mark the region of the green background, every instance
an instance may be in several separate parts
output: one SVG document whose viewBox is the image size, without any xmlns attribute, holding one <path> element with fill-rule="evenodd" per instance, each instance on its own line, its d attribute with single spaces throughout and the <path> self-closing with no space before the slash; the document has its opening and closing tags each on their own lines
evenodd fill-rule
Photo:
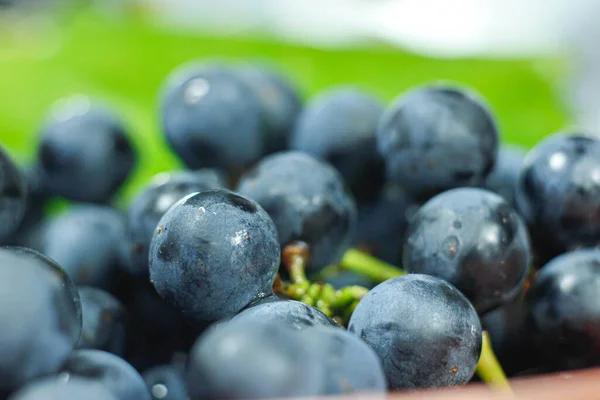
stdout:
<svg viewBox="0 0 600 400">
<path fill-rule="evenodd" d="M 325 50 L 285 44 L 263 38 L 220 38 L 207 35 L 193 36 L 159 30 L 139 16 L 115 20 L 88 10 L 61 21 L 59 30 L 29 34 L 25 40 L 16 35 L 14 27 L 0 28 L 0 141 L 10 148 L 13 155 L 24 163 L 30 160 L 35 150 L 37 131 L 52 103 L 61 97 L 76 93 L 83 93 L 111 103 L 127 121 L 140 153 L 140 164 L 123 193 L 125 201 L 155 173 L 180 167 L 177 160 L 166 147 L 161 134 L 157 112 L 157 95 L 163 79 L 174 67 L 189 60 L 215 58 L 236 61 L 268 61 L 283 71 L 296 83 L 305 98 L 331 85 L 352 84 L 368 89 L 387 103 L 409 87 L 437 80 L 450 80 L 470 85 L 486 98 L 498 120 L 504 141 L 519 143 L 529 146 L 547 134 L 565 127 L 570 121 L 556 89 L 565 68 L 561 60 L 526 60 L 496 61 L 472 59 L 440 60 L 425 58 L 376 44 L 369 48 L 336 50 Z"/>
</svg>

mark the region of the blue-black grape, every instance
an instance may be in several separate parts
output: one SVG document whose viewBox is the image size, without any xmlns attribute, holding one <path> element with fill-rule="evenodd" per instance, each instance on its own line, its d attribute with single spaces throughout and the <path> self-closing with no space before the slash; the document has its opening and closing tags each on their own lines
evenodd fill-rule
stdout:
<svg viewBox="0 0 600 400">
<path fill-rule="evenodd" d="M 107 389 L 100 384 L 87 379 L 77 378 L 72 378 L 65 382 L 59 378 L 53 377 L 42 380 L 29 383 L 10 397 L 9 400 L 106 400 L 120 400 Z"/>
<path fill-rule="evenodd" d="M 376 134 L 378 122 L 384 110 L 382 103 L 368 93 L 358 88 L 345 86 L 326 91 L 311 100 L 299 116 L 289 147 L 293 150 L 303 151 L 327 161 L 339 171 L 359 203 L 372 202 L 377 198 L 385 180 L 385 163 L 377 151 Z"/>
<path fill-rule="evenodd" d="M 210 329 L 200 337 L 190 352 L 186 376 L 186 380 L 191 400 L 211 398 L 216 399 L 255 399 L 316 396 L 323 393 L 325 378 L 325 367 L 315 353 L 307 348 L 307 342 L 302 333 L 277 324 L 265 324 L 250 320 L 233 321 L 218 325 Z"/>
<path fill-rule="evenodd" d="M 187 352 L 204 327 L 188 324 L 183 315 L 173 306 L 163 300 L 149 281 L 143 280 L 134 280 L 129 288 L 129 296 L 123 300 L 131 322 L 128 327 L 125 359 L 141 372 L 153 367 L 171 362 L 174 354 L 183 352 Z"/>
<path fill-rule="evenodd" d="M 498 132 L 493 118 L 484 104 L 472 92 L 448 86 L 432 85 L 414 89 L 400 96 L 385 112 L 380 122 L 377 133 L 378 148 L 386 162 L 386 167 L 389 178 L 408 190 L 417 200 L 425 200 L 440 192 L 457 187 L 466 186 L 476 186 L 481 185 L 494 166 L 498 149 Z"/>
<path fill-rule="evenodd" d="M 423 205 L 414 216 L 407 231 L 403 254 L 403 266 L 410 272 L 433 275 L 446 280 L 458 288 L 473 304 L 479 313 L 484 313 L 511 300 L 521 291 L 528 270 L 530 259 L 530 245 L 526 226 L 519 214 L 499 195 L 482 189 L 474 188 L 460 188 L 447 191 L 436 196 Z"/>
<path fill-rule="evenodd" d="M 124 354 L 125 346 L 127 319 L 126 310 L 119 300 L 112 295 L 100 289 L 85 286 L 79 288 L 79 293 L 81 301 L 83 321 L 82 333 L 79 348 L 103 350 L 120 356 Z"/>
<path fill-rule="evenodd" d="M 173 335 L 173 333 L 180 330 L 184 322 L 183 317 L 177 309 L 163 300 L 157 292 L 151 282 L 144 280 L 134 280 L 131 285 L 129 295 L 125 300 L 124 305 L 129 312 L 132 319 L 131 328 L 139 332 L 135 336 L 139 337 L 145 335 L 155 338 L 164 338 Z"/>
<path fill-rule="evenodd" d="M 215 167 L 229 170 L 241 168 L 259 159 L 264 154 L 264 127 L 260 103 L 252 89 L 233 71 L 221 65 L 194 63 L 177 68 L 168 78 L 162 93 L 160 111 L 164 132 L 170 145 L 188 167 L 194 169 Z"/>
<path fill-rule="evenodd" d="M 199 192 L 205 190 L 225 187 L 224 176 L 215 170 L 206 169 L 195 171 L 182 171 L 170 173 L 162 173 L 154 177 L 147 187 L 137 195 L 129 207 L 127 217 L 129 240 L 127 244 L 131 263 L 132 273 L 136 276 L 145 278 L 149 276 L 148 255 L 151 240 L 161 218 L 167 210 L 182 198 L 192 193 Z"/>
<path fill-rule="evenodd" d="M 151 400 L 150 394 L 142 377 L 135 369 L 124 360 L 117 356 L 110 353 L 99 350 L 79 350 L 72 352 L 61 368 L 61 373 L 65 376 L 85 379 L 100 384 L 111 392 L 117 400 Z"/>
<path fill-rule="evenodd" d="M 473 306 L 457 289 L 445 281 L 432 276 L 417 274 L 410 274 L 390 279 L 380 284 L 373 289 L 361 300 L 351 318 L 349 325 L 349 331 L 357 335 L 373 348 L 381 360 L 390 388 L 395 389 L 433 388 L 466 384 L 473 375 L 480 356 L 482 341 L 482 333 L 479 318 Z"/>
<path fill-rule="evenodd" d="M 530 227 L 533 241 L 541 263 L 552 257 L 564 252 L 582 247 L 591 247 L 600 244 L 600 142 L 595 138 L 578 135 L 571 135 L 559 133 L 551 136 L 538 143 L 528 154 L 520 177 L 517 195 L 517 204 L 519 211 L 525 218 Z"/>
<path fill-rule="evenodd" d="M 527 152 L 524 148 L 514 145 L 504 145 L 500 147 L 494 167 L 484 182 L 483 187 L 500 195 L 512 206 L 516 208 L 516 193 L 519 183 L 520 174 L 523 167 L 524 160 Z"/>
<path fill-rule="evenodd" d="M 351 243 L 356 227 L 356 208 L 353 198 L 345 190 L 343 181 L 339 173 L 330 165 L 302 152 L 291 151 L 279 153 L 263 158 L 254 169 L 244 175 L 237 188 L 238 192 L 255 200 L 267 211 L 276 224 L 280 243 L 282 247 L 298 240 L 306 242 L 310 248 L 311 260 L 307 268 L 309 272 L 314 272 L 332 263 L 338 262 Z"/>
<path fill-rule="evenodd" d="M 402 244 L 410 220 L 419 207 L 418 203 L 399 188 L 391 184 L 381 195 L 377 201 L 371 204 L 362 205 L 358 210 L 357 231 L 354 247 L 394 265 L 400 265 L 402 261 Z"/>
<path fill-rule="evenodd" d="M 42 129 L 37 159 L 43 190 L 49 194 L 62 196 L 74 201 L 91 202 L 106 202 L 115 194 L 131 173 L 136 163 L 136 153 L 128 135 L 127 128 L 115 112 L 100 104 L 92 104 L 88 98 L 83 96 L 74 96 L 64 100 L 51 114 Z"/>
<path fill-rule="evenodd" d="M 160 295 L 190 319 L 202 321 L 214 321 L 234 315 L 254 301 L 273 293 L 272 287 L 280 261 L 280 251 L 275 224 L 258 203 L 245 197 L 224 189 L 206 191 L 191 195 L 181 200 L 166 213 L 160 221 L 152 241 L 150 251 L 150 272 L 151 280 Z"/>
<path fill-rule="evenodd" d="M 12 248 L 0 248 L 0 334 L 0 391 L 9 391 L 17 388 L 36 378 L 56 372 L 78 342 L 81 334 L 81 307 L 76 288 L 61 268 L 52 261 L 41 255 L 28 249 Z"/>
<path fill-rule="evenodd" d="M 563 369 L 580 368 L 600 365 L 600 249 L 583 249 L 567 253 L 553 259 L 536 274 L 531 288 L 527 294 L 527 302 L 529 307 L 528 326 L 540 353 L 551 366 Z"/>
<path fill-rule="evenodd" d="M 291 81 L 272 68 L 256 64 L 250 64 L 239 68 L 237 72 L 247 85 L 254 90 L 261 106 L 265 128 L 265 149 L 268 154 L 288 149 L 288 142 L 298 115 L 302 107 L 302 102 L 298 90 Z"/>
<path fill-rule="evenodd" d="M 1 144 L 0 145 L 0 239 L 4 242 L 12 238 L 12 236 L 19 228 L 23 220 L 27 207 L 28 185 L 27 181 L 24 175 L 18 167 L 14 163 Z"/>
<path fill-rule="evenodd" d="M 69 310 L 64 311 L 70 314 L 74 314 L 76 320 L 83 324 L 81 299 L 77 286 L 64 269 L 53 260 L 33 249 L 24 247 L 12 246 L 7 246 L 3 248 L 8 250 L 21 257 L 26 258 L 44 267 L 60 278 L 66 293 L 70 298 Z M 72 339 L 74 344 L 79 343 L 82 330 L 76 326 L 76 329 L 72 331 Z"/>
<path fill-rule="evenodd" d="M 325 365 L 325 388 L 323 394 L 328 395 L 337 395 L 357 393 L 381 393 L 386 392 L 387 388 L 386 378 L 379 357 L 364 341 L 344 329 L 321 326 L 308 328 L 303 334 L 304 339 L 308 341 L 307 349 L 320 355 L 320 359 Z"/>
<path fill-rule="evenodd" d="M 4 240 L 0 235 L 0 239 L 4 244 L 14 246 L 21 246 L 31 248 L 35 248 L 40 247 L 37 245 L 39 238 L 39 227 L 46 213 L 46 207 L 50 196 L 43 193 L 40 180 L 40 174 L 36 166 L 29 166 L 24 169 L 24 177 L 27 188 L 27 197 L 25 205 L 25 211 L 21 222 L 17 230 Z"/>
<path fill-rule="evenodd" d="M 527 316 L 529 309 L 521 294 L 514 300 L 482 316 L 481 320 L 483 328 L 489 334 L 495 355 L 503 369 L 508 376 L 513 376 L 527 374 L 533 369 L 545 367 L 533 342 L 533 336 L 527 325 Z"/>
<path fill-rule="evenodd" d="M 109 207 L 97 205 L 79 205 L 44 222 L 40 232 L 39 246 L 37 250 L 56 261 L 63 267 L 76 284 L 96 287 L 111 291 L 118 285 L 127 262 L 123 249 L 123 244 L 127 239 L 125 218 L 121 213 Z"/>
<path fill-rule="evenodd" d="M 233 318 L 233 321 L 253 321 L 280 325 L 297 330 L 303 330 L 310 327 L 317 326 L 336 326 L 335 322 L 317 309 L 311 306 L 301 302 L 292 300 L 279 300 L 272 298 L 268 298 L 246 309 Z"/>
<path fill-rule="evenodd" d="M 174 365 L 162 365 L 153 368 L 143 373 L 143 377 L 150 392 L 153 400 L 189 400 L 185 383 L 184 372 Z"/>
</svg>

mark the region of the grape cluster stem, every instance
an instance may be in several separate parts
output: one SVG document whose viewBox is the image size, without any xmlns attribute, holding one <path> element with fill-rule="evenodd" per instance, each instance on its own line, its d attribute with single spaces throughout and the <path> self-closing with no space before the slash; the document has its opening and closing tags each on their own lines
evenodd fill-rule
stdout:
<svg viewBox="0 0 600 400">
<path fill-rule="evenodd" d="M 342 322 L 347 322 L 359 301 L 368 293 L 368 289 L 361 286 L 350 286 L 339 289 L 336 289 L 330 284 L 319 282 L 311 282 L 306 275 L 306 267 L 310 258 L 310 251 L 307 245 L 302 242 L 297 242 L 284 247 L 282 254 L 282 261 L 290 276 L 291 283 L 284 282 L 280 279 L 277 280 L 276 291 L 285 295 L 293 299 L 298 300 L 315 307 L 328 316 Z"/>
</svg>

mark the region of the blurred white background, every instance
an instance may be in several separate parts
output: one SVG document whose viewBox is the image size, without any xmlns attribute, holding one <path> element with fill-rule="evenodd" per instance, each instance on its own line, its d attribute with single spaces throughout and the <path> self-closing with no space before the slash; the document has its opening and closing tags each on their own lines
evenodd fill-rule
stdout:
<svg viewBox="0 0 600 400">
<path fill-rule="evenodd" d="M 156 23 L 172 29 L 207 31 L 225 35 L 264 34 L 275 35 L 280 39 L 319 47 L 355 46 L 376 41 L 383 42 L 427 56 L 438 57 L 455 57 L 516 58 L 535 56 L 566 56 L 570 62 L 569 76 L 564 84 L 566 103 L 570 105 L 581 128 L 600 133 L 600 4 L 599 0 L 135 0 L 149 6 L 156 17 Z"/>
<path fill-rule="evenodd" d="M 321 46 L 353 45 L 360 41 L 381 40 L 425 54 L 446 57 L 481 55 L 499 57 L 555 52 L 568 47 L 572 36 L 580 30 L 583 20 L 600 11 L 600 2 L 593 0 L 217 0 L 136 0 L 152 7 L 162 24 L 179 28 L 216 31 L 226 34 L 238 34 L 242 32 L 256 32 L 275 33 L 286 39 Z"/>
</svg>

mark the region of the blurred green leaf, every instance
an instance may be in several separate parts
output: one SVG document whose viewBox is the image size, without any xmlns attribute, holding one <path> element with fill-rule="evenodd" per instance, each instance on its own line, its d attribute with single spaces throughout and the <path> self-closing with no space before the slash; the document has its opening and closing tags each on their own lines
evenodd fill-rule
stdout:
<svg viewBox="0 0 600 400">
<path fill-rule="evenodd" d="M 504 140 L 530 145 L 545 135 L 564 127 L 569 120 L 553 86 L 560 79 L 562 63 L 556 60 L 531 60 L 497 61 L 471 59 L 465 60 L 436 60 L 409 54 L 391 48 L 382 48 L 330 51 L 255 39 L 203 37 L 196 37 L 160 30 L 138 20 L 113 20 L 89 12 L 80 14 L 64 23 L 58 30 L 32 36 L 20 46 L 7 45 L 12 39 L 6 37 L 7 30 L 0 31 L 0 140 L 20 159 L 29 160 L 35 149 L 37 131 L 50 105 L 59 98 L 74 93 L 84 93 L 111 103 L 129 121 L 141 158 L 139 168 L 124 193 L 127 199 L 156 172 L 180 167 L 176 158 L 167 148 L 162 137 L 157 112 L 157 96 L 163 79 L 175 67 L 188 60 L 213 58 L 242 61 L 268 61 L 288 74 L 296 82 L 306 98 L 331 85 L 355 84 L 371 91 L 388 102 L 408 88 L 434 80 L 452 80 L 472 86 L 487 99 L 498 119 Z"/>
</svg>

